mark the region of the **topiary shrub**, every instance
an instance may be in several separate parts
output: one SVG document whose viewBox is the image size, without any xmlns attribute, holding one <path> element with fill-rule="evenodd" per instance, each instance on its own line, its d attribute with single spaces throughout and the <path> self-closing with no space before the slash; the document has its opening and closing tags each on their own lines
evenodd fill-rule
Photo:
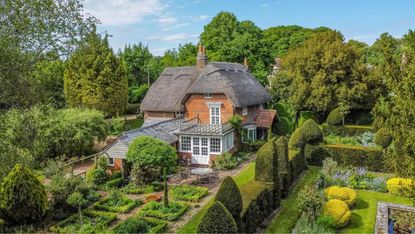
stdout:
<svg viewBox="0 0 415 234">
<path fill-rule="evenodd" d="M 302 130 L 301 130 L 303 138 L 303 139 L 306 143 L 313 144 L 319 143 L 323 141 L 323 135 L 321 130 L 318 124 L 312 119 L 308 119 L 308 120 L 304 122 L 304 123 L 301 127 Z"/>
<path fill-rule="evenodd" d="M 306 144 L 304 148 L 304 152 L 307 163 L 310 165 L 322 166 L 322 163 L 325 158 L 329 156 L 329 154 L 322 144 L 316 145 Z"/>
<path fill-rule="evenodd" d="M 236 223 L 231 214 L 222 203 L 216 201 L 207 211 L 201 220 L 197 228 L 197 233 L 237 233 L 238 231 Z"/>
<path fill-rule="evenodd" d="M 298 126 L 302 126 L 307 120 L 311 119 L 315 121 L 316 121 L 316 117 L 314 116 L 314 112 L 312 111 L 300 111 L 299 114 Z"/>
<path fill-rule="evenodd" d="M 391 194 L 403 197 L 411 197 L 415 196 L 415 181 L 410 179 L 400 178 L 391 178 L 387 180 L 387 189 Z"/>
<path fill-rule="evenodd" d="M 291 134 L 292 132 L 292 124 L 288 118 L 286 117 L 279 117 L 279 120 L 276 124 L 276 134 L 279 135 L 284 135 Z"/>
<path fill-rule="evenodd" d="M 275 143 L 276 152 L 278 160 L 278 169 L 280 181 L 280 185 L 281 196 L 285 198 L 288 194 L 290 183 L 291 185 L 290 167 L 288 155 L 288 143 L 286 137 L 280 137 Z"/>
<path fill-rule="evenodd" d="M 291 136 L 289 141 L 288 144 L 290 148 L 302 148 L 305 144 L 305 140 L 303 135 L 302 128 L 300 127 L 295 130 Z"/>
<path fill-rule="evenodd" d="M 270 215 L 274 208 L 273 206 L 274 200 L 273 193 L 268 189 L 266 188 L 261 190 L 255 199 L 252 200 L 247 207 L 242 216 L 243 228 L 243 233 L 255 233 L 258 228 L 263 221 Z M 254 182 L 257 183 L 259 182 Z"/>
<path fill-rule="evenodd" d="M 343 117 L 340 111 L 340 108 L 334 108 L 329 114 L 326 120 L 326 123 L 331 126 L 338 126 L 343 124 Z"/>
<path fill-rule="evenodd" d="M 350 222 L 351 216 L 351 212 L 348 206 L 344 201 L 336 199 L 332 199 L 327 202 L 324 206 L 323 210 L 323 214 L 327 216 L 330 216 L 335 220 L 333 224 L 335 228 L 340 228 L 345 226 Z"/>
<path fill-rule="evenodd" d="M 378 131 L 375 135 L 375 144 L 379 145 L 380 146 L 384 149 L 388 148 L 391 143 L 393 139 L 391 134 L 384 128 L 382 128 L 378 130 Z"/>
<path fill-rule="evenodd" d="M 239 189 L 232 177 L 228 176 L 223 180 L 219 189 L 215 197 L 215 201 L 217 201 L 224 205 L 229 212 L 230 212 L 237 224 L 239 224 L 240 220 L 240 214 L 242 210 L 243 205 L 242 201 L 242 197 Z"/>
<path fill-rule="evenodd" d="M 47 208 L 47 194 L 44 186 L 37 178 L 31 170 L 20 164 L 17 164 L 3 180 L 0 190 L 0 209 L 5 217 L 4 217 L 9 223 L 24 224 L 33 223 L 42 219 L 46 212 Z"/>
<path fill-rule="evenodd" d="M 139 219 L 135 217 L 132 217 L 128 218 L 123 222 L 118 225 L 113 229 L 113 233 L 115 234 L 134 233 L 148 233 L 150 227 L 148 223 L 141 219 Z"/>
<path fill-rule="evenodd" d="M 273 140 L 269 141 L 260 148 L 257 152 L 256 164 L 255 173 L 255 180 L 257 181 L 268 182 L 273 182 L 277 181 L 278 175 L 278 164 L 276 156 L 275 146 Z"/>
<path fill-rule="evenodd" d="M 324 192 L 325 196 L 330 200 L 332 199 L 336 199 L 344 201 L 350 207 L 352 207 L 354 204 L 357 198 L 357 194 L 354 190 L 347 187 L 332 186 L 330 187 L 325 189 Z"/>
<path fill-rule="evenodd" d="M 291 180 L 293 180 L 305 170 L 307 169 L 307 166 L 306 161 L 304 155 L 304 150 L 302 149 L 298 150 L 290 149 L 289 151 L 290 171 Z"/>
</svg>

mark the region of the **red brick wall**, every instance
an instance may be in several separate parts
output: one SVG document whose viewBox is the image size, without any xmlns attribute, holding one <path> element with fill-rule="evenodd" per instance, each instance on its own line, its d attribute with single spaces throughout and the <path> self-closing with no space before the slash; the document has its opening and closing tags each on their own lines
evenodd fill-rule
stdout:
<svg viewBox="0 0 415 234">
<path fill-rule="evenodd" d="M 145 111 L 144 114 L 144 120 L 147 120 L 149 118 L 173 118 L 175 117 L 175 113 L 173 112 L 159 112 L 149 111 Z"/>
<path fill-rule="evenodd" d="M 222 124 L 228 121 L 234 114 L 234 110 L 233 105 L 229 99 L 223 94 L 212 94 L 212 98 L 204 98 L 204 94 L 191 94 L 185 102 L 185 118 L 188 119 L 199 117 L 199 120 L 204 124 L 210 124 L 210 117 L 209 108 L 207 104 L 209 102 L 222 102 L 221 109 L 221 120 Z"/>
<path fill-rule="evenodd" d="M 122 159 L 118 158 L 114 158 L 114 165 L 110 167 L 109 167 L 112 172 L 119 171 L 121 171 L 123 163 L 122 165 Z"/>
<path fill-rule="evenodd" d="M 258 108 L 259 110 L 259 105 L 255 105 L 257 106 L 249 106 L 248 109 L 248 115 L 252 115 L 252 113 L 254 113 Z M 244 119 L 245 121 L 246 116 L 243 116 L 242 114 L 243 112 L 243 108 L 235 108 L 235 114 L 236 114 L 240 115 L 245 118 Z"/>
</svg>

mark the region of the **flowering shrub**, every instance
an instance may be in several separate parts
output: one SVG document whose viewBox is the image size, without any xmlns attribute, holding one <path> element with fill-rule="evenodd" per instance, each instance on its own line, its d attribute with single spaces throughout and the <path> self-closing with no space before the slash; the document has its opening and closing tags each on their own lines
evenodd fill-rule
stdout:
<svg viewBox="0 0 415 234">
<path fill-rule="evenodd" d="M 344 201 L 350 207 L 352 207 L 354 204 L 357 197 L 357 196 L 356 192 L 352 189 L 345 187 L 334 186 L 327 188 L 324 192 L 326 196 L 329 200 L 334 199 L 336 199 Z"/>
<path fill-rule="evenodd" d="M 392 178 L 388 180 L 387 181 L 387 188 L 388 190 L 391 194 L 403 197 L 410 197 L 415 196 L 415 181 L 410 179 L 400 178 Z"/>
<path fill-rule="evenodd" d="M 351 211 L 350 211 L 348 206 L 344 201 L 336 199 L 332 199 L 327 202 L 324 207 L 323 210 L 324 215 L 333 217 L 335 221 L 334 221 L 333 225 L 337 228 L 340 228 L 346 226 L 349 222 L 351 218 Z"/>
</svg>

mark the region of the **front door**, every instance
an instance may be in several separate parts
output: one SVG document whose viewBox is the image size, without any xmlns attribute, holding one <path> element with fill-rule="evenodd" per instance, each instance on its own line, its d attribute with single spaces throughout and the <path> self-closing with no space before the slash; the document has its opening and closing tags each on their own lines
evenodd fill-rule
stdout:
<svg viewBox="0 0 415 234">
<path fill-rule="evenodd" d="M 209 153 L 209 139 L 205 137 L 193 137 L 192 146 L 192 163 L 195 164 L 199 164 L 208 165 L 209 163 L 210 158 Z"/>
</svg>

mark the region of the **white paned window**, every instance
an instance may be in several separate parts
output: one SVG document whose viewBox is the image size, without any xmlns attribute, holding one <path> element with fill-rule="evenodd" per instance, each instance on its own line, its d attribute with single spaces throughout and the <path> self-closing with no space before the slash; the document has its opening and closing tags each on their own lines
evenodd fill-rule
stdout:
<svg viewBox="0 0 415 234">
<path fill-rule="evenodd" d="M 200 155 L 200 145 L 199 138 L 195 137 L 193 139 L 193 154 L 196 155 Z"/>
<path fill-rule="evenodd" d="M 221 151 L 221 138 L 210 138 L 210 152 L 215 153 L 220 153 Z"/>
<path fill-rule="evenodd" d="M 234 147 L 234 143 L 233 132 L 229 133 L 224 136 L 224 151 L 227 151 Z"/>
<path fill-rule="evenodd" d="M 260 110 L 264 109 L 264 104 L 260 104 L 259 109 L 262 109 Z"/>
<path fill-rule="evenodd" d="M 249 142 L 250 141 L 256 141 L 256 134 L 257 136 L 256 132 L 256 128 L 249 128 L 247 134 Z"/>
<path fill-rule="evenodd" d="M 181 146 L 180 150 L 183 151 L 191 151 L 191 137 L 187 136 L 181 136 L 180 146 Z"/>
<path fill-rule="evenodd" d="M 205 93 L 204 96 L 205 99 L 209 99 L 212 98 L 212 94 L 210 93 Z"/>
<path fill-rule="evenodd" d="M 210 107 L 210 124 L 215 125 L 219 125 L 220 123 L 220 107 Z"/>
<path fill-rule="evenodd" d="M 243 107 L 242 111 L 242 115 L 246 116 L 247 114 L 248 116 L 248 108 L 247 107 Z"/>
</svg>

